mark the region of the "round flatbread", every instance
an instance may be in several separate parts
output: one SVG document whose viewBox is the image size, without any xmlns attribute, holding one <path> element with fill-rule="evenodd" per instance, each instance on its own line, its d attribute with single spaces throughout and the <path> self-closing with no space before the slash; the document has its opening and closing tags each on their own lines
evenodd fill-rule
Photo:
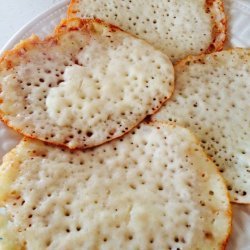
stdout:
<svg viewBox="0 0 250 250">
<path fill-rule="evenodd" d="M 250 50 L 244 49 L 235 49 L 196 57 L 190 57 L 182 61 L 175 66 L 176 74 L 176 90 L 172 98 L 153 118 L 153 120 L 170 121 L 175 122 L 192 130 L 202 142 L 202 146 L 209 155 L 213 159 L 226 181 L 233 202 L 242 203 L 250 203 L 250 118 L 249 114 L 250 108 L 249 95 L 250 97 Z"/>
<path fill-rule="evenodd" d="M 72 148 L 87 148 L 99 145 L 122 135 L 130 130 L 143 120 L 146 116 L 157 111 L 160 107 L 172 94 L 174 87 L 174 72 L 172 64 L 167 56 L 142 40 L 136 38 L 114 26 L 104 23 L 99 20 L 83 20 L 77 19 L 62 21 L 53 35 L 42 40 L 35 36 L 23 41 L 12 50 L 7 52 L 0 60 L 0 116 L 5 123 L 24 135 L 59 145 L 63 145 Z"/>
<path fill-rule="evenodd" d="M 222 0 L 170 0 L 166 1 L 152 0 L 125 0 L 121 1 L 111 0 L 100 0 L 96 1 L 82 0 L 71 0 L 68 12 L 68 17 L 73 17 L 90 18 L 96 17 L 118 26 L 125 30 L 130 32 L 135 35 L 146 40 L 169 56 L 174 62 L 183 58 L 189 55 L 199 54 L 205 52 L 217 51 L 222 49 L 226 38 L 226 19 Z"/>
<path fill-rule="evenodd" d="M 2 246 L 20 247 L 24 246 L 28 249 L 106 249 L 110 250 L 125 249 L 224 249 L 231 227 L 231 208 L 225 184 L 215 165 L 206 156 L 194 137 L 187 129 L 162 123 L 156 123 L 148 124 L 144 123 L 122 138 L 93 149 L 82 151 L 71 151 L 47 145 L 36 140 L 27 139 L 23 141 L 11 152 L 5 156 L 3 164 L 0 169 L 0 204 L 5 207 L 5 213 L 2 217 L 3 222 L 0 229 L 1 241 Z"/>
</svg>

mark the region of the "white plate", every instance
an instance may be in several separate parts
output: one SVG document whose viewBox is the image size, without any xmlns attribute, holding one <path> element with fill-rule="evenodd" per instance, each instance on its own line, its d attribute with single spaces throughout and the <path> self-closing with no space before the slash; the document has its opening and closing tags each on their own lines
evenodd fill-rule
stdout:
<svg viewBox="0 0 250 250">
<path fill-rule="evenodd" d="M 250 0 L 224 0 L 229 19 L 229 38 L 227 42 L 227 47 L 241 47 L 250 48 Z M 33 33 L 43 37 L 50 33 L 59 22 L 66 14 L 67 6 L 70 0 L 65 0 L 45 12 L 34 19 L 14 35 L 2 50 L 10 49 L 22 39 L 29 37 Z M 246 206 L 238 205 L 233 205 L 233 231 L 226 250 L 250 250 L 250 205 Z M 0 163 L 2 159 L 2 156 L 17 144 L 21 137 L 0 122 Z"/>
</svg>

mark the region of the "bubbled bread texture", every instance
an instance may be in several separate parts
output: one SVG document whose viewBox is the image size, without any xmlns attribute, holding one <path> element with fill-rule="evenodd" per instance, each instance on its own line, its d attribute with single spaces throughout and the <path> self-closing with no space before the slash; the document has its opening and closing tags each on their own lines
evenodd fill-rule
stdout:
<svg viewBox="0 0 250 250">
<path fill-rule="evenodd" d="M 127 0 L 123 1 L 107 0 L 71 0 L 68 12 L 69 17 L 91 18 L 96 17 L 118 26 L 125 30 L 130 32 L 135 35 L 146 40 L 165 53 L 175 62 L 189 55 L 199 54 L 205 52 L 222 49 L 226 36 L 226 21 L 222 0 L 168 0 L 164 1 L 154 0 Z"/>
<path fill-rule="evenodd" d="M 242 203 L 250 203 L 250 115 L 249 117 L 250 105 L 249 99 L 250 93 L 250 50 L 244 49 L 235 49 L 198 57 L 191 57 L 177 64 L 175 68 L 176 72 L 176 90 L 170 101 L 152 118 L 155 120 L 171 121 L 191 129 L 198 137 L 201 140 L 202 146 L 208 154 L 215 162 L 226 181 L 231 197 L 231 201 Z"/>
<path fill-rule="evenodd" d="M 168 57 L 147 43 L 128 34 L 115 27 L 96 20 L 71 19 L 62 22 L 53 35 L 42 41 L 35 37 L 25 40 L 3 56 L 0 63 L 0 114 L 3 120 L 11 127 L 25 135 L 59 145 L 64 145 L 70 148 L 86 148 L 101 144 L 126 133 L 140 122 L 148 115 L 157 111 L 166 99 L 172 94 L 174 87 L 173 81 L 174 77 L 173 67 Z"/>
<path fill-rule="evenodd" d="M 4 239 L 0 244 L 17 244 L 21 246 L 25 245 L 29 249 L 139 249 L 224 249 L 231 225 L 231 210 L 226 188 L 222 179 L 215 166 L 207 157 L 190 132 L 186 129 L 161 123 L 148 124 L 144 123 L 122 138 L 96 148 L 83 151 L 74 151 L 46 145 L 39 141 L 27 139 L 23 141 L 8 155 L 4 158 L 4 162 L 0 169 L 0 180 L 4 185 L 5 189 L 0 189 L 0 203 L 6 207 L 7 214 L 11 221 L 0 229 Z"/>
</svg>

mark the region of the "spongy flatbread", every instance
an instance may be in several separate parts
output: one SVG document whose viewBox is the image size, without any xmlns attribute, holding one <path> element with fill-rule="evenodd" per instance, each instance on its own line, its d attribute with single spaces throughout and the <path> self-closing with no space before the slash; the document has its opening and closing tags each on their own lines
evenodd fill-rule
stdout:
<svg viewBox="0 0 250 250">
<path fill-rule="evenodd" d="M 176 91 L 172 98 L 152 119 L 157 120 L 172 121 L 191 129 L 200 139 L 203 147 L 219 168 L 227 183 L 228 189 L 231 195 L 231 200 L 238 203 L 250 203 L 250 104 L 249 100 L 250 92 L 250 50 L 244 49 L 236 49 L 225 51 L 199 57 L 190 57 L 176 65 Z"/>
<path fill-rule="evenodd" d="M 222 49 L 226 36 L 226 20 L 222 0 L 172 0 L 168 1 L 150 0 L 126 0 L 122 1 L 108 0 L 88 1 L 90 0 L 71 0 L 68 12 L 68 17 L 96 17 L 116 25 L 133 34 L 148 41 L 156 47 L 168 55 L 174 62 L 189 55 L 199 54 L 203 52 L 209 52 Z"/>
<path fill-rule="evenodd" d="M 38 37 L 32 37 L 22 42 L 12 50 L 7 52 L 0 61 L 0 114 L 3 120 L 11 127 L 27 136 L 32 137 L 55 144 L 64 145 L 70 148 L 86 148 L 101 144 L 126 133 L 140 122 L 148 115 L 156 112 L 167 98 L 169 98 L 174 88 L 174 72 L 172 64 L 167 56 L 142 40 L 136 38 L 114 26 L 106 24 L 98 20 L 92 20 L 70 19 L 62 22 L 53 35 L 41 41 Z"/>
<path fill-rule="evenodd" d="M 208 159 L 194 137 L 187 129 L 159 123 L 149 124 L 143 123 L 139 128 L 135 129 L 123 138 L 84 152 L 80 151 L 70 151 L 46 145 L 41 142 L 30 140 L 23 141 L 8 155 L 4 158 L 4 162 L 0 170 L 0 184 L 5 188 L 0 190 L 0 202 L 6 209 L 7 217 L 12 219 L 7 226 L 2 226 L 3 244 L 16 241 L 21 246 L 26 245 L 27 249 L 106 249 L 112 250 L 121 249 L 208 249 L 224 249 L 231 226 L 231 209 L 226 187 L 222 178 L 214 164 Z"/>
</svg>

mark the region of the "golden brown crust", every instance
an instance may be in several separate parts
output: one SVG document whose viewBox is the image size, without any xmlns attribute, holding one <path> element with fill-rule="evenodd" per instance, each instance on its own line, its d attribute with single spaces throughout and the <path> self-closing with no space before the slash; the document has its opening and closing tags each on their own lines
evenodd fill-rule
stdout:
<svg viewBox="0 0 250 250">
<path fill-rule="evenodd" d="M 142 122 L 146 119 L 148 118 L 146 117 L 143 118 L 143 119 L 133 126 L 129 128 L 128 129 L 126 132 L 120 135 L 107 140 L 101 143 L 84 147 L 68 147 L 68 145 L 62 143 L 58 143 L 50 141 L 46 141 L 43 137 L 42 139 L 39 135 L 34 135 L 26 133 L 20 129 L 16 128 L 11 125 L 9 120 L 4 118 L 3 111 L 2 113 L 0 109 L 0 120 L 6 125 L 18 133 L 28 138 L 35 139 L 37 139 L 41 141 L 52 145 L 70 149 L 70 150 L 81 149 L 87 149 L 102 145 L 112 140 L 121 138 L 131 131 L 131 130 L 135 128 Z M 158 112 L 158 111 L 165 102 L 172 96 L 174 91 L 174 87 L 173 88 L 173 90 L 170 96 L 168 97 L 166 97 L 164 101 L 160 101 L 161 104 L 159 106 L 152 115 L 153 115 Z M 173 87 L 174 85 L 173 84 L 172 85 Z"/>
<path fill-rule="evenodd" d="M 123 31 L 118 27 L 107 23 L 99 19 L 88 19 L 72 18 L 70 19 L 66 19 L 61 21 L 59 25 L 55 29 L 54 34 L 47 36 L 43 41 L 37 36 L 34 35 L 27 39 L 23 40 L 12 49 L 5 52 L 0 59 L 0 67 L 4 68 L 4 66 L 8 69 L 12 68 L 14 63 L 11 61 L 11 57 L 19 57 L 27 50 L 35 45 L 48 43 L 52 44 L 57 43 L 62 35 L 70 31 L 77 31 L 82 30 L 91 32 L 95 27 L 96 24 L 100 24 L 106 26 L 110 32 L 122 31 L 132 36 L 127 32 Z M 85 149 L 90 148 L 101 145 L 107 142 L 117 138 L 121 137 L 126 134 L 140 123 L 146 118 L 144 117 L 137 123 L 133 126 L 128 128 L 126 132 L 119 135 L 106 140 L 102 143 L 84 146 L 69 147 L 69 146 L 63 143 L 59 143 L 51 141 L 48 141 L 36 134 L 31 134 L 27 133 L 20 129 L 16 128 L 11 125 L 9 120 L 5 118 L 5 113 L 0 109 L 0 118 L 6 125 L 14 130 L 19 133 L 27 137 L 40 140 L 49 143 L 53 145 L 64 147 L 72 149 Z M 170 95 L 159 101 L 159 103 L 153 109 L 155 114 L 159 110 L 164 103 L 170 98 L 174 91 L 174 80 L 171 84 L 171 90 Z M 4 101 L 0 97 L 0 103 Z M 1 65 L 1 64 L 5 63 L 5 65 Z"/>
<path fill-rule="evenodd" d="M 7 69 L 11 68 L 13 62 L 7 59 L 12 56 L 14 57 L 18 57 L 22 55 L 30 48 L 34 47 L 34 45 L 39 44 L 53 43 L 57 43 L 61 35 L 66 33 L 67 32 L 75 30 L 91 30 L 94 24 L 96 23 L 104 25 L 111 31 L 115 32 L 116 31 L 121 30 L 120 28 L 115 26 L 111 24 L 105 23 L 105 22 L 98 19 L 88 19 L 70 18 L 72 19 L 68 19 L 62 20 L 60 24 L 56 27 L 54 32 L 53 34 L 46 37 L 45 39 L 41 40 L 38 36 L 34 35 L 24 40 L 21 40 L 13 49 L 5 51 L 1 57 L 0 58 L 0 65 L 7 62 Z M 8 66 L 9 64 L 10 66 L 9 68 Z"/>
<path fill-rule="evenodd" d="M 190 55 L 176 63 L 174 66 L 176 68 L 181 68 L 186 66 L 190 64 L 191 63 L 195 63 L 200 62 L 201 64 L 204 63 L 204 59 L 208 56 L 216 56 L 216 55 L 218 52 L 219 51 L 211 53 L 209 55 L 205 53 L 198 55 Z M 248 49 L 242 48 L 231 48 L 223 50 L 224 51 L 230 52 L 235 51 L 241 52 L 246 50 Z M 249 57 L 250 55 L 250 48 L 249 50 Z"/>
<path fill-rule="evenodd" d="M 224 9 L 224 4 L 222 0 L 206 0 L 206 9 L 209 14 L 210 12 L 210 15 L 212 19 L 213 26 L 212 31 L 212 41 L 208 48 L 206 49 L 205 53 L 210 53 L 214 51 L 220 51 L 222 50 L 226 40 L 227 36 L 227 20 L 226 15 Z"/>
<path fill-rule="evenodd" d="M 66 19 L 62 20 L 58 26 L 55 29 L 53 37 L 57 37 L 67 32 L 77 30 L 85 30 L 89 31 L 93 30 L 93 25 L 98 24 L 104 25 L 105 26 L 112 32 L 118 31 L 122 31 L 125 32 L 123 30 L 116 26 L 105 22 L 97 18 L 90 19 L 70 18 L 71 19 Z"/>
<path fill-rule="evenodd" d="M 70 18 L 71 18 L 73 14 L 74 16 L 77 12 L 74 8 L 75 4 L 79 2 L 79 0 L 71 0 L 67 10 L 67 17 Z"/>
<path fill-rule="evenodd" d="M 225 250 L 227 246 L 230 236 L 232 232 L 232 215 L 233 217 L 232 213 L 232 209 L 230 206 L 230 209 L 228 211 L 228 218 L 230 218 L 230 226 L 227 232 L 227 234 L 224 240 L 221 245 L 221 250 Z"/>
<path fill-rule="evenodd" d="M 208 54 L 216 51 L 220 51 L 222 50 L 227 39 L 227 20 L 226 13 L 225 13 L 223 0 L 205 0 L 205 4 L 204 9 L 205 7 L 206 12 L 210 14 L 212 22 L 212 38 L 211 42 L 207 48 L 202 53 Z M 75 9 L 75 5 L 80 2 L 78 1 L 80 0 L 71 0 L 67 11 L 67 17 L 70 18 L 77 15 L 78 10 Z"/>
</svg>

